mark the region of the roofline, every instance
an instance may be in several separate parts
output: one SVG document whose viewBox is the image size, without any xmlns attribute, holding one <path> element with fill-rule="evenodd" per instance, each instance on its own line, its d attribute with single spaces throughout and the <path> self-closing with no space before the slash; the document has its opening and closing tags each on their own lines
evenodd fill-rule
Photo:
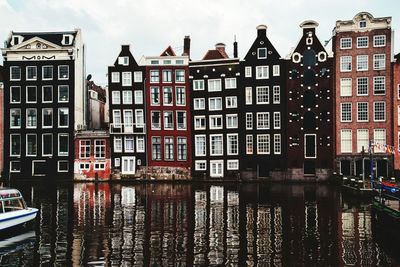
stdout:
<svg viewBox="0 0 400 267">
<path fill-rule="evenodd" d="M 233 61 L 238 60 L 239 62 L 240 58 L 239 57 L 237 58 L 225 58 L 217 59 L 201 60 L 194 60 L 189 62 L 189 66 L 192 63 L 204 63 L 202 62 L 206 63 L 210 62 L 227 61 Z"/>
</svg>

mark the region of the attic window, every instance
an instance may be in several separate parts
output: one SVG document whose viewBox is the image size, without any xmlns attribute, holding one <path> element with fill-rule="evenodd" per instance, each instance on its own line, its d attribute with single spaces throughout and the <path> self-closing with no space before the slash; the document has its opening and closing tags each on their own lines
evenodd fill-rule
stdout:
<svg viewBox="0 0 400 267">
<path fill-rule="evenodd" d="M 159 61 L 157 60 L 151 60 L 150 64 L 151 62 L 151 65 L 158 65 L 159 63 Z"/>
<path fill-rule="evenodd" d="M 258 59 L 263 59 L 267 58 L 267 49 L 265 48 L 258 48 L 257 53 L 258 51 Z"/>
<path fill-rule="evenodd" d="M 13 37 L 13 41 L 14 45 L 17 45 L 19 42 L 19 37 Z"/>
<path fill-rule="evenodd" d="M 164 59 L 163 64 L 167 64 L 165 65 L 169 64 L 167 65 L 171 64 L 171 60 L 165 60 Z"/>
<path fill-rule="evenodd" d="M 121 65 L 127 66 L 128 64 L 129 66 L 129 57 L 119 57 L 118 59 L 118 63 Z"/>
<path fill-rule="evenodd" d="M 62 43 L 64 45 L 71 45 L 72 43 L 72 36 L 68 34 L 64 34 L 63 36 Z"/>
<path fill-rule="evenodd" d="M 366 26 L 366 21 L 365 20 L 361 20 L 359 23 L 359 27 L 361 28 L 365 28 L 367 25 Z"/>
</svg>

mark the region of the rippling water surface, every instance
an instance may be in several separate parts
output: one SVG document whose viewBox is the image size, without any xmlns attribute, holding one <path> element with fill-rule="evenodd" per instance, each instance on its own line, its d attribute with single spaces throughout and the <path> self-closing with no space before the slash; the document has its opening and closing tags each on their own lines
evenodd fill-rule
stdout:
<svg viewBox="0 0 400 267">
<path fill-rule="evenodd" d="M 191 184 L 145 184 L 135 185 L 113 184 L 79 184 L 53 185 L 13 185 L 22 191 L 28 205 L 38 208 L 40 212 L 32 230 L 23 230 L 0 237 L 0 266 L 54 266 L 207 266 L 214 265 L 247 266 L 398 266 L 400 250 L 397 242 L 376 231 L 371 222 L 369 202 L 343 196 L 337 187 L 308 185 L 209 184 L 205 185 Z"/>
</svg>

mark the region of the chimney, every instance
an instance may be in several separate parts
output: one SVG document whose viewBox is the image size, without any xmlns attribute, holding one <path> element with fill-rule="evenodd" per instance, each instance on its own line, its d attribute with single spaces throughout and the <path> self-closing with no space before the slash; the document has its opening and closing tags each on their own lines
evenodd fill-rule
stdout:
<svg viewBox="0 0 400 267">
<path fill-rule="evenodd" d="M 188 56 L 190 60 L 190 36 L 185 36 L 184 41 L 184 47 L 183 56 Z"/>
<path fill-rule="evenodd" d="M 256 27 L 257 31 L 257 37 L 265 37 L 267 34 L 267 26 L 263 24 L 260 25 Z"/>
<path fill-rule="evenodd" d="M 223 43 L 217 43 L 215 46 L 216 50 L 218 50 L 224 58 L 228 58 L 230 57 L 226 54 L 225 49 L 225 44 Z"/>
<path fill-rule="evenodd" d="M 127 45 L 121 45 L 121 50 L 125 51 L 129 51 L 130 49 L 130 45 L 129 44 Z"/>
<path fill-rule="evenodd" d="M 236 34 L 234 37 L 234 44 L 233 42 L 234 49 L 233 54 L 234 58 L 237 58 L 238 56 L 238 44 L 236 40 Z"/>
</svg>

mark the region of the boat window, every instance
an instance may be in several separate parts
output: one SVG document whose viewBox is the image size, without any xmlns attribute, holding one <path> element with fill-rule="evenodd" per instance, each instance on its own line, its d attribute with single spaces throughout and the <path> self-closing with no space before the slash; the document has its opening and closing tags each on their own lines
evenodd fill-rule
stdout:
<svg viewBox="0 0 400 267">
<path fill-rule="evenodd" d="M 21 210 L 24 209 L 24 205 L 22 199 L 20 198 L 16 199 L 6 200 L 4 202 L 4 210 L 5 212 Z"/>
<path fill-rule="evenodd" d="M 3 213 L 4 212 L 3 207 L 3 203 L 4 202 L 0 201 L 0 213 Z"/>
</svg>

